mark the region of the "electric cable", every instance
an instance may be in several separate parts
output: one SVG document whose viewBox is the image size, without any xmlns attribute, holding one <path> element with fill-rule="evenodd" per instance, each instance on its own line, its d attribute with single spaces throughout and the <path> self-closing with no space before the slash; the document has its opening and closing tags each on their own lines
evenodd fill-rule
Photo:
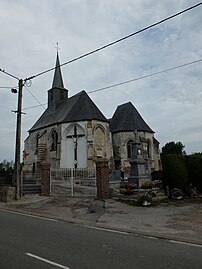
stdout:
<svg viewBox="0 0 202 269">
<path fill-rule="evenodd" d="M 183 64 L 169 68 L 152 73 L 135 78 L 121 82 L 117 83 L 104 87 L 92 90 L 93 91 L 89 91 L 86 93 L 90 94 L 101 91 L 111 88 L 112 88 L 126 84 L 150 77 L 164 73 L 184 67 L 188 66 L 193 64 L 200 63 L 202 62 L 202 59 L 199 59 L 197 60 Z M 38 100 L 36 101 L 40 104 L 39 105 L 28 107 L 23 109 L 23 111 L 26 110 L 34 108 L 41 106 L 44 108 L 45 105 L 47 105 L 47 103 L 41 104 Z"/>
<path fill-rule="evenodd" d="M 187 66 L 193 64 L 197 63 L 202 62 L 202 59 L 197 60 L 192 62 L 187 63 L 177 66 L 163 70 L 159 71 L 146 75 L 145 75 L 132 79 L 122 82 L 118 83 L 108 86 L 97 89 L 87 92 L 89 94 L 94 93 L 96 92 L 105 90 L 111 88 L 126 84 L 139 80 L 150 77 L 167 72 L 178 69 L 179 68 Z"/>
<path fill-rule="evenodd" d="M 0 86 L 0 89 L 11 89 L 17 87 L 15 86 L 16 87 L 12 87 L 4 86 L 6 87 Z"/>
<path fill-rule="evenodd" d="M 129 38 L 145 31 L 162 23 L 180 15 L 184 13 L 202 5 L 202 2 L 200 2 L 192 6 L 174 14 L 163 19 L 142 29 L 132 33 L 121 38 L 111 42 L 98 48 L 86 53 L 82 55 L 72 59 L 64 63 L 59 65 L 59 66 L 48 69 L 37 74 L 24 79 L 26 82 L 26 80 L 30 80 L 37 77 L 56 69 L 56 68 L 61 67 L 74 62 L 88 56 L 93 54 L 104 49 L 116 44 Z"/>
</svg>

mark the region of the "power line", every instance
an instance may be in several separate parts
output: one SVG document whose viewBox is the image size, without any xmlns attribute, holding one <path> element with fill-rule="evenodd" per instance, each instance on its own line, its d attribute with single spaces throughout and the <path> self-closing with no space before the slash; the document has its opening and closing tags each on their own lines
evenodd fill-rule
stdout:
<svg viewBox="0 0 202 269">
<path fill-rule="evenodd" d="M 43 109 L 46 104 L 47 106 L 47 103 L 43 103 L 42 105 L 41 103 L 38 105 L 32 106 L 24 108 L 23 107 L 23 111 L 31 109 L 36 108 L 41 106 Z M 29 92 L 30 94 L 32 93 L 30 92 Z"/>
<path fill-rule="evenodd" d="M 64 63 L 59 65 L 59 66 L 48 69 L 37 74 L 29 77 L 24 80 L 30 80 L 37 77 L 49 72 L 56 69 L 56 68 L 61 67 L 65 65 L 69 64 L 83 58 L 95 53 L 113 45 L 114 45 L 131 37 L 149 29 L 158 25 L 175 17 L 180 15 L 197 7 L 201 5 L 202 5 L 202 2 L 199 2 L 199 3 L 192 6 L 179 12 L 174 14 L 159 21 L 146 27 L 142 29 L 125 36 L 119 39 L 107 44 L 96 49 L 86 53 L 73 59 L 68 61 Z"/>
<path fill-rule="evenodd" d="M 146 78 L 147 78 L 160 74 L 168 72 L 174 70 L 184 67 L 194 64 L 202 62 L 202 59 L 199 59 L 197 60 L 183 64 L 166 69 L 149 74 L 145 75 L 135 78 L 121 82 L 104 87 L 100 88 L 90 91 L 86 92 L 89 94 L 97 92 L 111 88 L 115 87 L 129 83 Z M 42 104 L 34 97 L 32 93 L 28 90 L 29 92 L 39 104 L 40 105 L 37 105 L 29 107 L 23 109 L 23 111 L 26 110 L 34 108 L 41 106 L 44 108 L 45 105 L 47 105 L 47 103 Z"/>
<path fill-rule="evenodd" d="M 31 108 L 40 106 L 43 107 L 44 111 L 46 109 L 45 105 L 47 104 L 41 104 L 40 102 L 28 88 L 25 84 L 24 86 L 30 94 L 31 96 L 32 94 L 32 96 L 37 102 L 38 104 L 39 102 L 39 105 L 31 107 Z M 23 111 L 27 109 L 29 108 L 25 108 L 24 110 L 23 108 Z M 50 114 L 51 116 L 51 113 Z"/>
<path fill-rule="evenodd" d="M 132 79 L 122 82 L 118 83 L 108 86 L 97 89 L 87 92 L 88 94 L 104 90 L 115 87 L 129 83 L 146 78 L 150 77 L 167 72 L 178 69 L 179 68 L 187 66 L 193 64 L 197 63 L 202 62 L 202 59 L 200 59 L 195 61 L 194 61 L 170 68 L 156 72 L 146 75 Z"/>
<path fill-rule="evenodd" d="M 11 89 L 11 88 L 14 88 L 14 87 L 7 87 L 6 85 L 4 88 L 3 86 L 0 86 L 0 89 Z M 16 87 L 16 86 L 15 87 Z"/>
<path fill-rule="evenodd" d="M 3 69 L 0 68 L 0 71 L 5 74 L 9 76 L 18 80 L 18 81 L 21 80 L 17 77 L 7 72 Z"/>
<path fill-rule="evenodd" d="M 160 74 L 181 68 L 189 65 L 198 63 L 202 62 L 202 59 L 198 59 L 200 60 L 197 60 L 183 64 L 173 67 L 163 70 L 146 75 L 136 78 L 122 82 L 118 83 L 108 86 L 91 91 L 87 92 L 88 94 L 104 90 L 115 87 L 125 84 L 129 83 L 146 78 Z M 40 102 L 28 88 L 25 84 L 24 86 L 27 90 L 32 96 L 39 104 L 39 105 L 23 109 L 23 110 L 27 110 L 31 108 L 39 107 L 39 106 L 43 107 L 43 109 L 47 111 L 50 116 L 56 121 L 54 124 L 58 124 L 59 123 L 57 119 L 47 110 L 46 109 L 45 105 L 47 105 L 47 103 L 45 104 L 41 104 Z M 73 136 L 73 134 L 69 131 L 67 131 L 65 127 L 62 126 L 63 129 L 68 133 Z M 89 143 L 80 138 L 80 141 L 84 142 L 85 144 Z"/>
</svg>

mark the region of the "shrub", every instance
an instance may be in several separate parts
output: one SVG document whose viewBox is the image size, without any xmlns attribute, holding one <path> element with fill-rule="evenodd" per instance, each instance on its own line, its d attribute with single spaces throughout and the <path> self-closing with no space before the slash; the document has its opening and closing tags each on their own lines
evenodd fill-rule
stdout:
<svg viewBox="0 0 202 269">
<path fill-rule="evenodd" d="M 169 186 L 170 190 L 174 188 L 179 188 L 185 192 L 189 184 L 189 180 L 187 168 L 186 169 L 184 157 L 183 155 L 173 154 L 169 154 L 162 157 L 163 177 L 163 182 L 164 188 L 167 186 Z"/>
<path fill-rule="evenodd" d="M 189 180 L 193 187 L 196 187 L 197 191 L 202 192 L 202 155 L 200 154 L 192 154 L 194 155 L 189 155 L 185 157 L 185 164 L 187 168 L 189 177 Z"/>
</svg>

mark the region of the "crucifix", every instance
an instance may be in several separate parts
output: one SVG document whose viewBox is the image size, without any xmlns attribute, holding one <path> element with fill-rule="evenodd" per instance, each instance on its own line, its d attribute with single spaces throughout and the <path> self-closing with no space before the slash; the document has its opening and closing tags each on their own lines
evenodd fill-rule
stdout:
<svg viewBox="0 0 202 269">
<path fill-rule="evenodd" d="M 78 158 L 78 145 L 77 141 L 78 143 L 78 138 L 85 136 L 85 134 L 78 134 L 77 131 L 77 126 L 74 126 L 74 134 L 72 135 L 66 136 L 67 138 L 71 138 L 73 139 L 74 147 L 74 166 L 75 170 L 77 168 Z"/>
</svg>

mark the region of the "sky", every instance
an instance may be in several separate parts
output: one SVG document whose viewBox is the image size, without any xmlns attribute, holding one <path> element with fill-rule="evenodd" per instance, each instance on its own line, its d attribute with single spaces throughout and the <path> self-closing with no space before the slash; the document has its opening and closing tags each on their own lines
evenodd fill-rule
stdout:
<svg viewBox="0 0 202 269">
<path fill-rule="evenodd" d="M 0 68 L 18 78 L 23 79 L 39 73 L 55 66 L 57 41 L 59 45 L 59 55 L 61 64 L 146 27 L 200 2 L 199 0 L 78 0 L 0 0 L 0 20 L 1 24 L 0 33 Z M 83 90 L 88 92 L 122 82 L 202 59 L 202 5 L 150 29 L 84 58 L 62 67 L 62 73 L 65 86 L 69 91 L 69 97 Z M 155 131 L 155 137 L 160 143 L 160 147 L 171 141 L 182 142 L 187 153 L 202 152 L 202 74 L 202 61 L 190 65 L 115 87 L 89 94 L 90 97 L 107 118 L 111 118 L 118 105 L 131 101 L 148 125 Z M 0 72 L 0 160 L 14 160 L 15 152 L 16 122 L 16 113 L 12 112 L 17 109 L 17 94 L 11 93 L 11 88 L 16 87 L 19 80 Z M 47 91 L 52 87 L 53 71 L 52 71 L 32 79 L 23 89 L 23 111 L 27 114 L 22 114 L 22 149 L 29 130 L 46 108 L 47 98 Z"/>
</svg>

